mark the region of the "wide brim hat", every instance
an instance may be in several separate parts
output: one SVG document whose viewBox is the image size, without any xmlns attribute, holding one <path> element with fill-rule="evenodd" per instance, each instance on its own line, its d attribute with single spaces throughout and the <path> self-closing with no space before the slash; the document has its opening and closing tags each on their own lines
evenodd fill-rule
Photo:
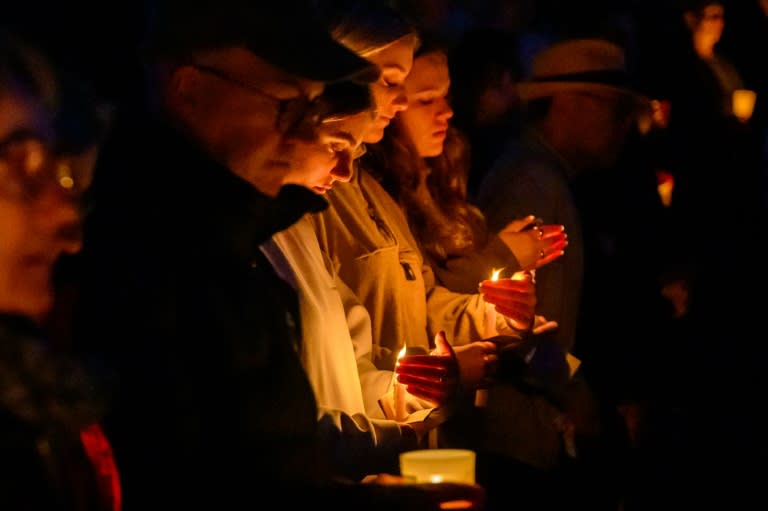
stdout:
<svg viewBox="0 0 768 511">
<path fill-rule="evenodd" d="M 321 19 L 310 0 L 218 0 L 214 2 L 191 2 L 184 0 L 157 0 L 155 10 L 150 17 L 146 40 L 146 51 L 151 55 L 181 58 L 202 50 L 241 46 L 278 67 L 298 76 L 312 80 L 330 82 L 349 79 L 364 82 L 376 81 L 380 73 L 377 67 L 333 39 L 327 26 Z"/>
<path fill-rule="evenodd" d="M 564 91 L 597 91 L 601 90 L 622 92 L 644 101 L 645 96 L 633 88 L 626 67 L 624 50 L 618 45 L 609 41 L 600 39 L 575 39 L 556 43 L 534 55 L 529 78 L 518 83 L 517 90 L 521 99 L 527 101 L 549 97 Z"/>
</svg>

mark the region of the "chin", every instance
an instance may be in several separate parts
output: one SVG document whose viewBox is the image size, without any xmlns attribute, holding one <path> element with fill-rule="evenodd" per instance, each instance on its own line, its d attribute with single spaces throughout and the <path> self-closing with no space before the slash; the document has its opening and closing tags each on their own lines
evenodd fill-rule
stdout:
<svg viewBox="0 0 768 511">
<path fill-rule="evenodd" d="M 421 157 L 425 158 L 434 157 L 441 155 L 443 151 L 443 144 L 441 143 L 435 147 L 434 145 L 426 148 L 421 153 Z"/>
<path fill-rule="evenodd" d="M 370 129 L 363 139 L 363 143 L 374 144 L 379 143 L 383 139 L 386 126 L 382 127 L 374 127 Z"/>
</svg>

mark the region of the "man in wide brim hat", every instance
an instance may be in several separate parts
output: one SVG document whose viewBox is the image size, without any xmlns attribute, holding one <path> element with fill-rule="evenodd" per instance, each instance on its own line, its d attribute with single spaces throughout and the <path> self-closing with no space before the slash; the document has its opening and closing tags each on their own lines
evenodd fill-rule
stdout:
<svg viewBox="0 0 768 511">
<path fill-rule="evenodd" d="M 576 39 L 557 43 L 539 52 L 534 58 L 529 78 L 518 84 L 518 92 L 522 100 L 528 101 L 551 96 L 562 91 L 597 91 L 601 90 L 625 93 L 642 103 L 647 102 L 647 98 L 632 88 L 626 66 L 624 50 L 618 45 L 609 41 L 600 39 Z"/>
</svg>

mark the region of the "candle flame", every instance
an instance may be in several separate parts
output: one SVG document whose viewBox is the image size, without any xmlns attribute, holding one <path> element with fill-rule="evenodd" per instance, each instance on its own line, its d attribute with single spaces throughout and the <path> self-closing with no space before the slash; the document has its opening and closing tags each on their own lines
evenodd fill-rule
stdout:
<svg viewBox="0 0 768 511">
<path fill-rule="evenodd" d="M 406 353 L 407 348 L 404 346 L 400 351 L 398 354 L 397 358 L 398 360 L 403 357 Z"/>
<path fill-rule="evenodd" d="M 499 268 L 501 269 L 494 269 L 490 280 L 493 281 L 497 281 L 499 278 L 500 273 L 505 269 L 503 268 Z"/>
</svg>

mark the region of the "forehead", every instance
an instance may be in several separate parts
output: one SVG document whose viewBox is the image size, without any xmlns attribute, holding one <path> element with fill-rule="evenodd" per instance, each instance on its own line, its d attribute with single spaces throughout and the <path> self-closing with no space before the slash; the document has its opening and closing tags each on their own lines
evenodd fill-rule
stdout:
<svg viewBox="0 0 768 511">
<path fill-rule="evenodd" d="M 49 121 L 46 111 L 40 103 L 34 100 L 28 95 L 22 93 L 19 89 L 0 86 L 0 140 L 15 131 L 24 130 L 35 132 L 41 135 L 47 134 L 50 128 Z"/>
<path fill-rule="evenodd" d="M 428 53 L 420 56 L 414 60 L 413 67 L 407 79 L 406 85 L 409 91 L 415 93 L 428 90 L 440 90 L 447 87 L 450 83 L 450 79 L 448 65 L 447 56 L 442 52 L 437 51 Z"/>
<path fill-rule="evenodd" d="M 415 48 L 415 41 L 410 37 L 399 40 L 379 51 L 368 55 L 366 58 L 381 68 L 382 72 L 393 71 L 399 71 L 406 74 L 409 72 L 413 63 L 413 55 Z"/>
<path fill-rule="evenodd" d="M 321 136 L 342 139 L 348 141 L 352 146 L 356 146 L 360 144 L 363 136 L 372 122 L 372 116 L 370 111 L 366 111 L 343 119 L 334 120 L 322 123 L 319 130 Z"/>
</svg>

